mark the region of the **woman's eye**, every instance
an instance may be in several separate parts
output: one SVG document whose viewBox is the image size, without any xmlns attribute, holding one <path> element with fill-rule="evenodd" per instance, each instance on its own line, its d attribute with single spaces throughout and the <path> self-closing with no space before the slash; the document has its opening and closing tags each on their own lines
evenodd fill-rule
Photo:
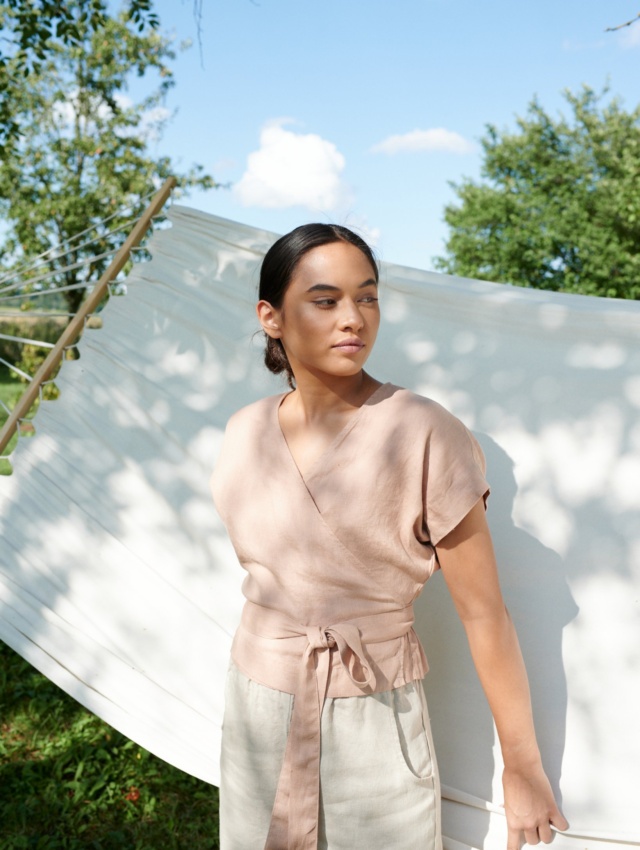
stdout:
<svg viewBox="0 0 640 850">
<path fill-rule="evenodd" d="M 328 299 L 320 299 L 313 302 L 316 306 L 321 307 L 331 307 L 336 303 L 334 299 L 326 298 Z"/>
<path fill-rule="evenodd" d="M 366 296 L 361 299 L 360 300 L 365 303 L 374 303 L 378 301 L 378 298 L 374 296 Z"/>
</svg>

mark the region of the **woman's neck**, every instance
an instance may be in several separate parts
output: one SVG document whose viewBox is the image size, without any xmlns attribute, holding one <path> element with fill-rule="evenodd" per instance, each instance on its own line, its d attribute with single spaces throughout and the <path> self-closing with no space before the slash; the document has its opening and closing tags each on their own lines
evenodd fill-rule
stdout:
<svg viewBox="0 0 640 850">
<path fill-rule="evenodd" d="M 296 388 L 285 401 L 291 409 L 297 409 L 298 415 L 308 422 L 329 416 L 348 412 L 363 405 L 373 392 L 380 386 L 381 382 L 362 371 L 355 375 L 336 378 L 335 376 L 317 376 L 307 373 L 296 378 Z"/>
</svg>

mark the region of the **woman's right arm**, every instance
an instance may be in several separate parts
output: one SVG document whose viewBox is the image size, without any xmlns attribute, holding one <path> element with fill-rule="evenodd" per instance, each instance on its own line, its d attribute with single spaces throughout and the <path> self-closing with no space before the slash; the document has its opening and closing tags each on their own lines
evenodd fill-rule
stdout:
<svg viewBox="0 0 640 850">
<path fill-rule="evenodd" d="M 457 526 L 437 546 L 438 559 L 445 579 L 466 632 L 473 660 L 496 724 L 504 762 L 503 782 L 508 830 L 508 850 L 520 850 L 522 835 L 528 844 L 549 843 L 552 838 L 551 825 L 562 831 L 569 825 L 557 806 L 549 781 L 543 769 L 535 734 L 527 676 L 514 626 L 504 603 L 499 584 L 495 557 L 482 499 Z"/>
</svg>

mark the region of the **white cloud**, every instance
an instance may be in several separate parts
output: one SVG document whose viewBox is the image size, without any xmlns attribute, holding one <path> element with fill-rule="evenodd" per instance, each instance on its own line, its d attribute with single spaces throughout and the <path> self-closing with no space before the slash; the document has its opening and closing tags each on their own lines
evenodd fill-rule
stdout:
<svg viewBox="0 0 640 850">
<path fill-rule="evenodd" d="M 260 148 L 248 155 L 246 171 L 232 190 L 243 205 L 273 208 L 301 206 L 316 210 L 333 210 L 347 200 L 349 194 L 341 176 L 346 161 L 334 144 L 315 134 L 298 134 L 284 128 L 290 119 L 278 119 L 265 124 L 260 135 Z"/>
<path fill-rule="evenodd" d="M 424 130 L 417 129 L 404 134 L 391 135 L 371 148 L 371 152 L 378 153 L 385 153 L 391 155 L 404 152 L 433 151 L 442 151 L 451 153 L 462 154 L 471 153 L 474 149 L 474 145 L 459 134 L 444 128 L 432 128 Z"/>
</svg>

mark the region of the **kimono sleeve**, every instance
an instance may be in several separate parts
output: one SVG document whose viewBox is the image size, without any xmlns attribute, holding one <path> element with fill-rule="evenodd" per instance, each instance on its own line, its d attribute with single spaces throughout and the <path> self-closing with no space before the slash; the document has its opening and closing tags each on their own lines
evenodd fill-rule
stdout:
<svg viewBox="0 0 640 850">
<path fill-rule="evenodd" d="M 461 421 L 440 407 L 440 413 L 427 441 L 424 463 L 424 521 L 430 544 L 435 546 L 464 519 L 474 505 L 482 498 L 486 502 L 490 489 L 485 477 L 486 464 L 483 452 L 477 440 Z"/>
</svg>

